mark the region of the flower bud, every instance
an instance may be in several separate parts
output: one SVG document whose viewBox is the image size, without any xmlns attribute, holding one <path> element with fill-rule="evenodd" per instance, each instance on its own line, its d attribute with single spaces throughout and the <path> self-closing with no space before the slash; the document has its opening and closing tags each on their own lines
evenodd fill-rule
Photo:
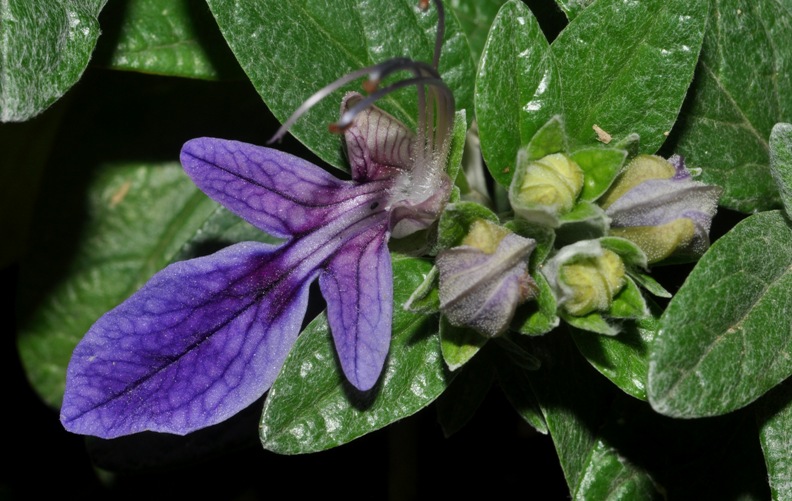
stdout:
<svg viewBox="0 0 792 501">
<path fill-rule="evenodd" d="M 582 170 L 573 160 L 561 153 L 552 154 L 531 162 L 527 161 L 521 152 L 517 162 L 517 171 L 510 187 L 509 199 L 516 212 L 526 220 L 550 226 L 558 226 L 558 216 L 570 211 L 574 206 L 583 188 L 584 174 Z"/>
<path fill-rule="evenodd" d="M 596 311 L 607 312 L 610 308 L 614 298 L 626 285 L 625 265 L 621 257 L 611 250 L 604 248 L 599 240 L 585 240 L 564 247 L 545 264 L 544 272 L 556 294 L 559 305 L 569 314 L 575 316 L 584 316 Z"/>
<path fill-rule="evenodd" d="M 717 201 L 722 191 L 719 187 L 707 185 L 693 180 L 681 157 L 674 156 L 667 160 L 657 156 L 639 155 L 629 164 L 610 189 L 598 202 L 605 210 L 606 215 L 612 219 L 609 234 L 631 240 L 645 252 L 649 263 L 654 263 L 672 256 L 683 259 L 700 257 L 709 245 L 709 229 L 717 207 Z"/>
<path fill-rule="evenodd" d="M 471 224 L 469 231 L 461 245 L 440 252 L 435 260 L 439 275 L 440 309 L 452 325 L 471 328 L 486 336 L 496 336 L 506 331 L 518 306 L 536 295 L 536 285 L 527 270 L 528 259 L 536 244 L 534 240 L 522 237 L 489 221 L 478 219 Z"/>
</svg>

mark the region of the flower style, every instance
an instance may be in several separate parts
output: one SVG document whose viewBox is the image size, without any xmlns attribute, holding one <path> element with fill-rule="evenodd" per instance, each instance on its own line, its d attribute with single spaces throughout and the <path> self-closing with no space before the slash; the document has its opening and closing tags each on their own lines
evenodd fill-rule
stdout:
<svg viewBox="0 0 792 501">
<path fill-rule="evenodd" d="M 344 182 L 306 161 L 276 150 L 223 139 L 201 138 L 186 142 L 180 155 L 184 169 L 202 191 L 256 227 L 286 241 L 278 246 L 245 241 L 211 255 L 170 265 L 157 274 L 134 295 L 98 320 L 78 345 L 69 364 L 61 420 L 69 431 L 109 438 L 147 430 L 184 434 L 225 420 L 257 400 L 271 386 L 299 332 L 307 306 L 309 285 L 317 278 L 327 305 L 327 316 L 343 372 L 352 385 L 363 391 L 373 388 L 380 376 L 390 344 L 393 301 L 392 269 L 387 244 L 390 236 L 402 237 L 428 227 L 435 221 L 450 195 L 451 181 L 445 172 L 454 110 L 453 97 L 433 66 L 400 57 L 354 73 L 322 89 L 301 107 L 275 136 L 280 137 L 294 120 L 314 103 L 347 82 L 368 74 L 371 91 L 382 77 L 405 69 L 414 75 L 364 97 L 353 92 L 343 97 L 341 118 L 333 127 L 343 132 L 353 180 Z M 372 105 L 377 99 L 407 85 L 416 87 L 420 101 L 417 135 L 389 114 Z M 439 28 L 435 59 L 443 33 Z"/>
<path fill-rule="evenodd" d="M 686 169 L 682 157 L 675 155 L 667 160 L 657 156 L 641 155 L 632 160 L 607 193 L 598 201 L 611 221 L 610 235 L 621 237 L 632 241 L 644 251 L 650 264 L 672 257 L 680 259 L 699 258 L 709 246 L 709 230 L 722 189 L 693 180 L 690 172 Z"/>
</svg>

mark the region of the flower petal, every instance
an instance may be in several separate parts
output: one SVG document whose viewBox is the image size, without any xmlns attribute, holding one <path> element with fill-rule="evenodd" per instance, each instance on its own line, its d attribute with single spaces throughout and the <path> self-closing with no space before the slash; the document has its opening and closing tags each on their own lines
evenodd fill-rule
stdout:
<svg viewBox="0 0 792 501">
<path fill-rule="evenodd" d="M 241 243 L 209 256 L 173 264 L 158 273 L 137 293 L 98 320 L 76 348 L 68 369 L 61 421 L 69 431 L 109 438 L 147 430 L 183 434 L 223 421 L 251 404 L 267 390 L 279 371 L 298 333 L 306 310 L 309 285 L 317 273 L 315 268 L 285 269 L 278 261 L 287 246 L 275 247 L 257 243 Z"/>
<path fill-rule="evenodd" d="M 344 136 L 353 179 L 362 182 L 387 178 L 395 174 L 394 168 L 403 171 L 411 170 L 413 163 L 414 133 L 393 116 L 375 106 L 371 106 L 358 114 L 352 124 L 345 132 Z M 342 114 L 364 98 L 358 93 L 348 93 L 342 101 L 341 110 Z"/>
<path fill-rule="evenodd" d="M 211 138 L 199 138 L 188 141 L 182 148 L 181 161 L 185 170 L 200 189 L 233 212 L 267 233 L 284 238 L 305 233 L 321 226 L 331 217 L 333 206 L 356 194 L 350 183 L 340 180 L 318 167 L 298 157 L 272 149 L 235 141 Z"/>
<path fill-rule="evenodd" d="M 390 346 L 393 303 L 393 285 L 390 255 L 387 246 L 387 221 L 383 219 L 379 225 L 374 226 L 347 242 L 328 263 L 319 280 L 321 291 L 327 302 L 328 321 L 332 332 L 343 371 L 350 382 L 361 391 L 369 390 L 378 381 Z"/>
</svg>

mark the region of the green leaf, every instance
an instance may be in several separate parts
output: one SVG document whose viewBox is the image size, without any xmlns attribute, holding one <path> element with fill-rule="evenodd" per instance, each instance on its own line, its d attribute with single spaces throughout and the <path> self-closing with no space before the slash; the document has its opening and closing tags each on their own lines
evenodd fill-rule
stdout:
<svg viewBox="0 0 792 501">
<path fill-rule="evenodd" d="M 787 380 L 765 396 L 760 402 L 758 409 L 760 432 L 759 436 L 767 469 L 767 473 L 773 499 L 778 501 L 792 498 L 792 457 L 789 453 L 792 449 L 792 380 Z"/>
<path fill-rule="evenodd" d="M 116 69 L 138 71 L 146 73 L 206 79 L 217 79 L 222 73 L 233 74 L 239 72 L 235 61 L 219 33 L 215 22 L 205 4 L 186 0 L 132 0 L 121 4 L 112 5 L 108 9 L 120 8 L 123 17 L 115 44 L 111 47 L 112 53 L 109 58 L 109 65 Z"/>
<path fill-rule="evenodd" d="M 648 395 L 653 407 L 660 413 L 677 417 L 696 417 L 723 414 L 747 405 L 792 374 L 792 363 L 789 313 L 792 309 L 792 252 L 792 233 L 788 222 L 780 212 L 774 211 L 754 215 L 744 220 L 714 244 L 699 262 L 670 303 L 661 319 L 661 329 L 651 348 Z"/>
<path fill-rule="evenodd" d="M 60 184 L 45 193 L 47 202 L 34 229 L 34 237 L 29 254 L 21 269 L 19 302 L 20 316 L 18 348 L 30 382 L 48 404 L 58 406 L 62 397 L 67 365 L 72 351 L 84 334 L 101 315 L 127 298 L 177 255 L 184 244 L 199 233 L 202 226 L 218 206 L 197 189 L 176 163 L 163 164 L 106 165 L 88 186 L 83 208 L 73 212 L 71 194 Z M 81 237 L 74 248 L 66 251 L 71 235 L 82 222 Z"/>
<path fill-rule="evenodd" d="M 618 327 L 608 322 L 603 316 L 601 312 L 593 312 L 583 316 L 575 316 L 571 315 L 562 309 L 559 313 L 562 319 L 567 323 L 575 328 L 607 336 L 616 336 L 621 331 Z"/>
<path fill-rule="evenodd" d="M 488 338 L 469 328 L 459 327 L 451 325 L 447 318 L 441 315 L 440 324 L 441 349 L 443 357 L 448 367 L 451 371 L 455 371 L 463 366 L 471 360 L 487 342 Z"/>
<path fill-rule="evenodd" d="M 521 1 L 511 0 L 504 4 L 493 23 L 481 59 L 476 80 L 476 112 L 483 156 L 491 173 L 499 184 L 508 187 L 511 181 L 519 148 L 528 144 L 535 133 L 555 115 L 561 112 L 558 74 L 546 39 L 531 11 Z"/>
<path fill-rule="evenodd" d="M 529 373 L 532 372 L 513 363 L 508 358 L 501 354 L 496 365 L 496 372 L 500 386 L 506 397 L 520 416 L 539 433 L 544 434 L 548 433 L 547 425 L 538 403 L 537 399 L 532 390 L 529 381 Z"/>
<path fill-rule="evenodd" d="M 778 123 L 773 128 L 770 137 L 770 171 L 776 184 L 778 190 L 787 215 L 789 217 L 792 213 L 792 124 L 786 123 Z"/>
<path fill-rule="evenodd" d="M 448 437 L 460 430 L 473 416 L 486 396 L 490 389 L 494 375 L 494 365 L 485 352 L 469 362 L 458 372 L 448 388 L 436 401 L 438 420 L 443 430 L 444 435 Z"/>
<path fill-rule="evenodd" d="M 342 0 L 312 3 L 295 0 L 252 2 L 245 0 L 208 0 L 209 5 L 226 40 L 256 89 L 272 112 L 281 122 L 287 119 L 298 106 L 320 88 L 348 73 L 396 57 L 407 57 L 432 63 L 438 14 L 433 7 L 426 12 L 421 12 L 414 0 L 397 0 L 386 2 L 370 2 L 362 0 Z M 297 122 L 291 132 L 322 159 L 338 167 L 346 164 L 340 149 L 339 138 L 327 133 L 327 125 L 338 120 L 340 101 L 344 91 L 360 90 L 360 82 L 346 86 L 333 97 L 323 100 Z M 447 16 L 444 43 L 439 66 L 441 75 L 454 94 L 457 109 L 471 109 L 475 69 L 467 42 L 454 16 Z M 417 99 L 414 89 L 392 94 L 377 103 L 414 130 L 417 118 Z"/>
<path fill-rule="evenodd" d="M 439 313 L 440 309 L 439 288 L 439 272 L 436 266 L 433 266 L 424 279 L 410 296 L 405 303 L 405 309 L 414 313 L 429 314 Z"/>
<path fill-rule="evenodd" d="M 445 249 L 460 245 L 462 241 L 467 235 L 471 226 L 476 220 L 480 219 L 499 224 L 498 218 L 492 211 L 481 205 L 473 202 L 466 202 L 462 201 L 453 204 L 449 204 L 441 215 L 438 225 L 438 248 Z"/>
<path fill-rule="evenodd" d="M 639 288 L 631 278 L 625 276 L 626 284 L 624 287 L 614 298 L 611 307 L 608 311 L 608 315 L 613 318 L 624 319 L 637 319 L 646 317 L 648 313 L 646 302 Z"/>
<path fill-rule="evenodd" d="M 558 5 L 561 9 L 566 15 L 569 21 L 571 21 L 586 8 L 590 6 L 596 0 L 555 0 Z"/>
<path fill-rule="evenodd" d="M 659 328 L 659 307 L 653 306 L 653 315 L 634 321 L 628 321 L 623 324 L 621 332 L 615 336 L 604 336 L 572 329 L 572 337 L 581 352 L 593 367 L 609 379 L 626 393 L 641 400 L 646 400 L 646 387 L 649 358 L 649 347 L 653 341 Z"/>
<path fill-rule="evenodd" d="M 462 167 L 462 161 L 465 149 L 466 139 L 467 133 L 466 110 L 463 109 L 456 112 L 452 132 L 451 145 L 448 159 L 446 167 L 447 172 L 452 181 L 456 180 Z"/>
<path fill-rule="evenodd" d="M 544 275 L 540 273 L 531 274 L 540 290 L 536 298 L 519 307 L 512 322 L 512 327 L 522 334 L 533 335 L 542 335 L 549 332 L 559 325 L 559 318 L 556 314 L 557 306 L 554 294 Z"/>
<path fill-rule="evenodd" d="M 43 111 L 59 98 L 79 79 L 88 63 L 100 32 L 97 17 L 107 0 L 72 0 L 68 2 L 57 0 L 7 0 L 0 4 L 0 122 L 15 122 L 27 120 Z"/>
<path fill-rule="evenodd" d="M 585 175 L 583 189 L 580 195 L 580 200 L 587 201 L 594 201 L 607 191 L 616 177 L 621 171 L 627 157 L 627 151 L 613 148 L 587 148 L 576 151 L 569 157 L 582 169 Z"/>
<path fill-rule="evenodd" d="M 362 393 L 352 388 L 340 371 L 325 315 L 316 318 L 299 337 L 278 377 L 269 392 L 261 420 L 260 437 L 264 448 L 282 454 L 297 454 L 314 452 L 338 446 L 414 413 L 428 405 L 444 391 L 451 381 L 442 359 L 436 319 L 403 311 L 402 305 L 411 291 L 417 287 L 432 265 L 421 259 L 393 256 L 394 296 L 393 337 L 389 355 L 379 383 L 372 391 Z"/>
<path fill-rule="evenodd" d="M 540 159 L 548 155 L 556 153 L 564 153 L 568 148 L 568 142 L 564 128 L 563 116 L 559 115 L 555 115 L 534 134 L 525 148 L 525 156 L 527 160 L 532 161 Z"/>
<path fill-rule="evenodd" d="M 573 499 L 652 499 L 660 496 L 651 477 L 647 472 L 633 462 L 634 453 L 628 454 L 623 450 L 614 446 L 608 436 L 601 433 L 616 422 L 626 422 L 625 416 L 615 413 L 610 407 L 613 400 L 612 387 L 583 361 L 569 340 L 559 332 L 559 336 L 548 336 L 536 342 L 542 363 L 542 369 L 528 375 L 532 388 L 538 399 L 565 475 Z"/>
<path fill-rule="evenodd" d="M 505 0 L 453 0 L 446 3 L 446 7 L 451 7 L 459 22 L 463 31 L 466 35 L 474 61 L 477 63 L 484 48 L 486 41 L 487 34 L 498 12 Z"/>
<path fill-rule="evenodd" d="M 788 2 L 740 0 L 712 0 L 707 33 L 693 86 L 694 92 L 680 123 L 676 151 L 684 156 L 688 166 L 703 169 L 701 181 L 723 187 L 725 191 L 720 200 L 722 206 L 745 212 L 750 212 L 779 207 L 778 193 L 768 171 L 769 153 L 768 136 L 776 122 L 792 122 L 792 81 L 785 76 L 792 74 L 792 8 Z"/>
<path fill-rule="evenodd" d="M 579 14 L 553 43 L 551 48 L 559 70 L 567 130 L 573 149 L 599 145 L 592 125 L 596 125 L 609 132 L 617 143 L 631 133 L 638 133 L 641 139 L 640 152 L 653 154 L 667 138 L 663 133 L 670 130 L 675 121 L 692 78 L 704 34 L 708 5 L 708 0 L 644 0 L 637 2 L 626 2 L 619 0 L 599 0 Z"/>
</svg>

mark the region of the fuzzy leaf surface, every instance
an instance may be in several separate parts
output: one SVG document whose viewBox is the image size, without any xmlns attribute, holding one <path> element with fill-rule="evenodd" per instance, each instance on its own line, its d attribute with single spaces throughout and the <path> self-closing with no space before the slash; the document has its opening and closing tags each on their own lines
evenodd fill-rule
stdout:
<svg viewBox="0 0 792 501">
<path fill-rule="evenodd" d="M 792 374 L 792 335 L 789 318 L 792 313 L 792 253 L 792 231 L 786 218 L 777 210 L 754 215 L 744 220 L 716 242 L 702 258 L 669 304 L 661 319 L 661 328 L 651 348 L 647 394 L 652 405 L 657 411 L 670 416 L 691 418 L 724 414 L 747 405 Z"/>
<path fill-rule="evenodd" d="M 559 70 L 567 130 L 573 148 L 598 145 L 597 135 L 592 128 L 595 124 L 609 133 L 617 143 L 631 133 L 640 135 L 640 152 L 654 154 L 662 144 L 676 119 L 691 81 L 704 34 L 708 5 L 707 0 L 643 0 L 639 2 L 624 2 L 620 0 L 601 0 L 594 3 L 579 14 L 553 43 L 551 48 Z"/>
<path fill-rule="evenodd" d="M 518 149 L 528 144 L 535 133 L 555 115 L 561 112 L 559 81 L 557 70 L 546 39 L 536 19 L 531 12 L 521 1 L 511 0 L 503 5 L 494 21 L 480 61 L 476 83 L 476 109 L 482 152 L 492 175 L 502 185 L 508 187 L 514 173 Z"/>
<path fill-rule="evenodd" d="M 712 0 L 707 31 L 692 88 L 693 92 L 675 133 L 677 137 L 676 152 L 684 156 L 689 167 L 703 169 L 701 181 L 723 187 L 725 191 L 720 201 L 722 206 L 745 212 L 779 207 L 778 193 L 768 170 L 769 160 L 768 136 L 776 122 L 792 122 L 792 81 L 785 76 L 792 74 L 792 5 L 787 1 L 756 2 L 749 0 Z"/>
<path fill-rule="evenodd" d="M 42 112 L 65 93 L 80 77 L 89 61 L 100 32 L 97 18 L 107 0 L 74 0 L 67 2 L 56 0 L 8 0 L 0 3 L 0 122 L 13 122 L 24 121 Z"/>
</svg>

